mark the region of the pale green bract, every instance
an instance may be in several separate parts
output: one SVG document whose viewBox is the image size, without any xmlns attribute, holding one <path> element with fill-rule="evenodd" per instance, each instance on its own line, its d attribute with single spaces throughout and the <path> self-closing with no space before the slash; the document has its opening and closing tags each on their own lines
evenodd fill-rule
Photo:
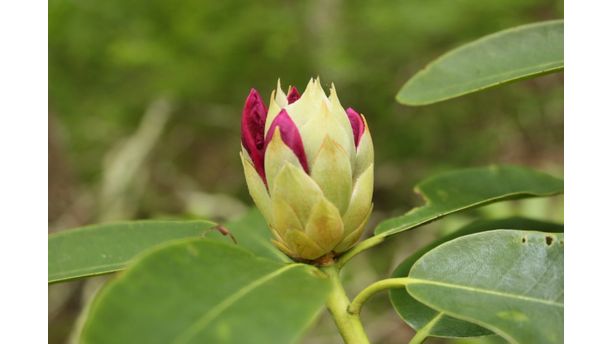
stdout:
<svg viewBox="0 0 612 344">
<path fill-rule="evenodd" d="M 263 166 L 267 185 L 257 171 L 255 159 L 251 159 L 248 148 L 243 145 L 241 156 L 249 193 L 265 218 L 274 236 L 273 242 L 281 251 L 294 258 L 304 260 L 326 259 L 347 250 L 359 240 L 372 209 L 373 175 L 373 149 L 372 140 L 364 117 L 353 112 L 360 123 L 362 132 L 353 126 L 345 108 L 341 105 L 333 84 L 328 97 L 321 86 L 320 81 L 311 79 L 301 97 L 290 104 L 279 83 L 276 90 L 272 92 L 269 109 L 260 133 L 266 140 Z M 297 128 L 307 163 L 307 171 L 293 147 L 282 134 L 285 122 L 293 130 Z M 274 121 L 284 109 L 290 119 L 275 127 Z"/>
</svg>

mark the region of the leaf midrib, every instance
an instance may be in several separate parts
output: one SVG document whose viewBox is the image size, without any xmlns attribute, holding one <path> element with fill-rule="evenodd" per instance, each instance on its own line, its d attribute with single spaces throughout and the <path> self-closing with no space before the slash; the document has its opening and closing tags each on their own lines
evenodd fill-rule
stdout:
<svg viewBox="0 0 612 344">
<path fill-rule="evenodd" d="M 456 284 L 437 281 L 414 278 L 410 277 L 407 282 L 406 286 L 419 284 L 423 284 L 436 286 L 454 289 L 459 289 L 468 291 L 472 292 L 481 293 L 525 301 L 543 304 L 562 308 L 564 307 L 563 303 L 555 302 L 555 301 L 536 298 L 523 295 L 515 294 L 493 290 L 484 289 L 465 285 Z"/>
<path fill-rule="evenodd" d="M 66 271 L 59 273 L 53 273 L 48 276 L 48 282 L 49 284 L 78 278 L 91 276 L 102 275 L 120 271 L 124 269 L 130 261 L 101 265 L 97 265 L 84 268 L 75 269 Z"/>
<path fill-rule="evenodd" d="M 177 344 L 182 343 L 186 343 L 198 333 L 204 329 L 215 319 L 226 310 L 240 299 L 267 282 L 282 274 L 290 269 L 295 268 L 300 266 L 300 264 L 290 264 L 263 276 L 246 285 L 224 299 L 206 313 L 201 316 L 196 322 L 174 340 L 173 343 Z"/>
<path fill-rule="evenodd" d="M 492 74 L 485 77 L 472 79 L 469 81 L 459 83 L 455 83 L 446 87 L 437 87 L 436 89 L 429 92 L 423 92 L 421 98 L 434 97 L 439 94 L 454 93 L 464 92 L 462 90 L 472 85 L 481 85 L 475 88 L 475 91 L 483 90 L 498 85 L 509 83 L 513 81 L 521 80 L 527 77 L 540 75 L 553 71 L 557 71 L 563 68 L 563 60 L 552 60 L 547 62 L 536 65 L 506 71 L 496 74 Z M 468 93 L 472 93 L 473 91 L 468 91 Z M 531 70 L 533 72 L 526 73 Z"/>
<path fill-rule="evenodd" d="M 560 192 L 542 192 L 542 193 L 523 190 L 524 191 L 513 192 L 507 193 L 500 196 L 492 197 L 463 206 L 459 207 L 454 207 L 449 210 L 445 210 L 438 212 L 419 221 L 407 224 L 405 223 L 392 227 L 381 232 L 377 233 L 375 228 L 375 235 L 389 236 L 400 232 L 412 229 L 438 219 L 442 217 L 473 208 L 504 200 L 513 197 L 525 196 L 528 197 L 539 197 L 552 196 L 562 193 Z M 404 219 L 408 218 L 418 211 L 426 211 L 431 208 L 435 208 L 439 204 L 435 202 L 429 201 L 421 206 L 411 209 L 406 213 L 390 220 L 397 219 Z"/>
</svg>

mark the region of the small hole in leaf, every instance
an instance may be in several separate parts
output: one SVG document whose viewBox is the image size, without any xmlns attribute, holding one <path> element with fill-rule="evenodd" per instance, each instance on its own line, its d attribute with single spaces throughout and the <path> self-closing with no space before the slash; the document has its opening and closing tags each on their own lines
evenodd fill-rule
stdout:
<svg viewBox="0 0 612 344">
<path fill-rule="evenodd" d="M 547 236 L 545 237 L 546 243 L 549 247 L 551 245 L 553 241 L 553 237 L 549 236 Z"/>
<path fill-rule="evenodd" d="M 526 237 L 523 237 L 521 240 L 522 243 L 526 243 Z"/>
</svg>

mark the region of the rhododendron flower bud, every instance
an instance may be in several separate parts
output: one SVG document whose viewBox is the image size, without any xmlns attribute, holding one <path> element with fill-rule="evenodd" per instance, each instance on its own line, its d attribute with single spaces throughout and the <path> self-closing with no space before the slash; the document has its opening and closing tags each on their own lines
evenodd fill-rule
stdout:
<svg viewBox="0 0 612 344">
<path fill-rule="evenodd" d="M 358 241 L 372 210 L 373 172 L 373 149 L 371 137 L 365 118 L 351 108 L 345 109 L 340 103 L 333 84 L 328 97 L 317 80 L 311 80 L 301 96 L 295 86 L 289 89 L 288 96 L 281 90 L 280 83 L 272 94 L 268 110 L 256 90 L 251 90 L 245 104 L 242 120 L 242 161 L 249 191 L 256 205 L 261 211 L 274 235 L 274 244 L 288 255 L 297 259 L 312 260 L 346 251 Z"/>
</svg>

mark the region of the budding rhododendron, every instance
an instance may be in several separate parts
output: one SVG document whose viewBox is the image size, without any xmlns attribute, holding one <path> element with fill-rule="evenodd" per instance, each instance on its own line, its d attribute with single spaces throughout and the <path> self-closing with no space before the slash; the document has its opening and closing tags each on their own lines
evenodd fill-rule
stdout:
<svg viewBox="0 0 612 344">
<path fill-rule="evenodd" d="M 285 95 L 279 83 L 270 100 L 268 110 L 257 91 L 252 89 L 246 101 L 242 117 L 242 149 L 241 156 L 249 192 L 257 206 L 265 218 L 274 236 L 273 243 L 286 254 L 297 259 L 312 260 L 346 251 L 359 240 L 372 210 L 373 172 L 373 148 L 370 133 L 364 116 L 350 108 L 345 109 L 340 103 L 333 84 L 328 97 L 317 80 L 311 80 L 301 96 L 294 86 Z"/>
</svg>

